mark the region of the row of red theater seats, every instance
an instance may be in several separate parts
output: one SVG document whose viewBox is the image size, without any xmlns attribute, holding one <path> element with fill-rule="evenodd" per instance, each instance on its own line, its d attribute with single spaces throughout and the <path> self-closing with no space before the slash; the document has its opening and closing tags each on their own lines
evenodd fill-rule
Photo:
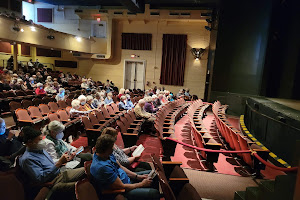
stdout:
<svg viewBox="0 0 300 200">
<path fill-rule="evenodd" d="M 233 150 L 249 150 L 249 149 L 257 152 L 262 158 L 266 159 L 268 158 L 269 150 L 264 150 L 262 149 L 240 131 L 233 127 L 228 120 L 226 116 L 226 110 L 229 106 L 223 105 L 218 101 L 216 101 L 213 105 L 213 113 L 215 117 L 217 126 L 222 136 L 229 145 L 229 147 Z M 238 153 L 238 156 L 242 158 L 244 162 L 248 164 L 251 168 L 258 169 L 262 169 L 265 168 L 258 163 L 260 162 L 255 162 L 255 157 L 248 153 Z"/>
<path fill-rule="evenodd" d="M 191 127 L 191 136 L 193 140 L 194 145 L 203 148 L 218 150 L 221 148 L 222 144 L 218 142 L 217 143 L 217 138 L 211 134 L 210 133 L 206 128 L 204 124 L 202 118 L 203 120 L 206 110 L 211 105 L 207 103 L 203 103 L 201 99 L 198 100 L 193 102 L 193 104 L 189 107 L 187 112 L 189 119 L 189 120 Z M 207 170 L 213 170 L 213 163 L 218 161 L 219 153 L 209 153 L 202 151 L 201 151 L 199 155 L 199 160 L 205 160 L 205 162 L 201 162 L 204 166 L 208 168 Z"/>
</svg>

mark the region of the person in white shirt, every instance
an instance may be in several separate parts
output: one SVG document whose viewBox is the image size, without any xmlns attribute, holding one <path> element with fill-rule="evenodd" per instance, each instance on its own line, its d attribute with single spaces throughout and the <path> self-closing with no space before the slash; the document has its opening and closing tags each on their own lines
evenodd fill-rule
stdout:
<svg viewBox="0 0 300 200">
<path fill-rule="evenodd" d="M 55 98 L 57 102 L 60 101 L 65 101 L 66 99 L 65 93 L 65 89 L 64 88 L 60 88 L 59 91 L 59 93 L 57 94 Z"/>
<path fill-rule="evenodd" d="M 54 120 L 56 121 L 52 121 L 42 129 L 42 133 L 47 136 L 44 140 L 46 145 L 45 144 L 45 149 L 55 163 L 59 160 L 62 155 L 66 153 L 73 154 L 75 154 L 77 148 L 64 141 L 63 140 L 65 127 L 61 122 Z M 83 167 L 85 161 L 92 160 L 92 154 L 88 153 L 82 153 L 76 156 L 79 158 L 68 162 L 73 162 L 74 167 L 78 168 L 79 167 Z M 68 165 L 66 165 L 66 168 L 68 168 Z"/>
</svg>

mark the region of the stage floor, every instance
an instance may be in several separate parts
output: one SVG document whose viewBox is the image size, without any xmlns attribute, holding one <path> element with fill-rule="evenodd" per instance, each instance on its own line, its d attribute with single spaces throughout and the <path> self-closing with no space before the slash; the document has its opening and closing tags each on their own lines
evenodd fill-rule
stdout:
<svg viewBox="0 0 300 200">
<path fill-rule="evenodd" d="M 294 109 L 300 111 L 300 100 L 287 99 L 273 98 L 266 98 L 268 99 L 275 102 L 286 106 Z"/>
</svg>

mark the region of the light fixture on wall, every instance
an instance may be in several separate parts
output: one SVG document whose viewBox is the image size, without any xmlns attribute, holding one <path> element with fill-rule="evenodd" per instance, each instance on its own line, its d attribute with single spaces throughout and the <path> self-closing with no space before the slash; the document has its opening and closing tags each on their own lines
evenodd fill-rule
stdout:
<svg viewBox="0 0 300 200">
<path fill-rule="evenodd" d="M 78 42 L 81 42 L 82 40 L 82 38 L 78 36 L 75 37 Z"/>
<path fill-rule="evenodd" d="M 30 27 L 30 28 L 32 32 L 36 32 L 36 28 L 33 26 Z"/>
<path fill-rule="evenodd" d="M 51 29 L 50 28 L 49 33 L 47 36 L 47 39 L 52 40 L 56 39 L 55 38 L 54 34 L 53 36 L 54 31 Z"/>
<path fill-rule="evenodd" d="M 14 25 L 12 28 L 13 31 L 18 32 L 21 30 L 19 25 L 16 21 Z M 23 31 L 24 31 L 24 30 L 23 29 Z"/>
<path fill-rule="evenodd" d="M 196 60 L 200 60 L 200 59 L 203 54 L 205 50 L 206 49 L 200 48 L 192 48 L 191 51 L 195 59 Z"/>
<path fill-rule="evenodd" d="M 98 21 L 96 22 L 98 22 L 102 21 L 101 20 L 100 16 L 99 18 L 98 16 L 96 20 Z"/>
</svg>

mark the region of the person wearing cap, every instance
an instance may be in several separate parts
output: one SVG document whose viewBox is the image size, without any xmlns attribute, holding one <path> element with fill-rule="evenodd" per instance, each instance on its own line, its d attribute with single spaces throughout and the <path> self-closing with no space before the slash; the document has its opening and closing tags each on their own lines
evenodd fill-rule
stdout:
<svg viewBox="0 0 300 200">
<path fill-rule="evenodd" d="M 31 194 L 33 194 L 34 189 L 39 189 L 41 185 L 48 182 L 52 182 L 53 186 L 51 190 L 52 194 L 50 199 L 62 199 L 63 196 L 68 199 L 71 198 L 71 199 L 75 197 L 75 185 L 76 181 L 80 180 L 84 175 L 84 168 L 81 168 L 68 170 L 62 173 L 60 171 L 60 167 L 64 164 L 73 159 L 74 155 L 63 154 L 56 163 L 53 160 L 50 156 L 44 149 L 46 145 L 41 132 L 32 128 L 27 126 L 22 129 L 24 134 L 23 139 L 26 146 L 26 150 L 24 154 L 20 157 L 19 162 L 20 167 L 23 171 L 28 177 L 29 182 L 29 186 L 31 186 L 32 192 Z"/>
</svg>

